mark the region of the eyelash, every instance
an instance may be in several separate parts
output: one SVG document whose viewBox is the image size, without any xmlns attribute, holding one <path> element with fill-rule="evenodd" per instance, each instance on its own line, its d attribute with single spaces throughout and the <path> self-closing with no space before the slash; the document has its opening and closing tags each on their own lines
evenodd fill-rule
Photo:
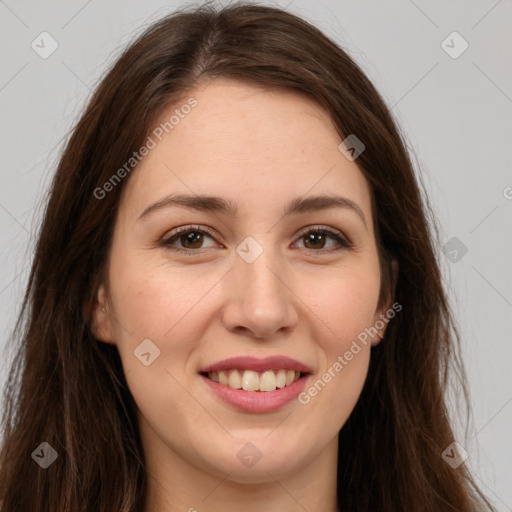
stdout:
<svg viewBox="0 0 512 512">
<path fill-rule="evenodd" d="M 167 238 L 160 240 L 159 244 L 167 249 L 185 254 L 194 256 L 200 254 L 201 248 L 197 249 L 189 249 L 172 246 L 171 244 L 184 234 L 193 233 L 197 233 L 206 234 L 215 240 L 215 235 L 212 229 L 205 226 L 182 226 L 174 230 Z M 325 226 L 310 226 L 298 233 L 298 240 L 311 233 L 316 233 L 328 235 L 339 243 L 340 247 L 333 249 L 304 249 L 310 253 L 326 253 L 335 252 L 341 250 L 348 250 L 352 248 L 352 244 L 347 239 L 343 237 L 341 233 Z"/>
</svg>

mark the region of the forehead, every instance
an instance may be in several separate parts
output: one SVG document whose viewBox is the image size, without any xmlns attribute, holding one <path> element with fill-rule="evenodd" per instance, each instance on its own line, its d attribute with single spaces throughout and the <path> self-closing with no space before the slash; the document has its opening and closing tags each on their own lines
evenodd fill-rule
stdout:
<svg viewBox="0 0 512 512">
<path fill-rule="evenodd" d="M 126 185 L 125 201 L 134 214 L 144 209 L 148 203 L 170 193 L 207 194 L 236 200 L 241 214 L 254 212 L 270 202 L 281 205 L 298 196 L 336 193 L 347 197 L 359 205 L 367 217 L 371 219 L 371 206 L 369 186 L 355 162 L 347 160 L 338 149 L 341 139 L 327 112 L 312 100 L 292 91 L 280 89 L 270 89 L 228 80 L 217 80 L 209 84 L 199 86 L 178 102 L 162 111 L 153 124 L 152 131 L 160 126 L 161 140 L 153 136 L 156 144 L 140 162 Z M 191 99 L 197 102 L 193 108 L 183 108 Z"/>
</svg>

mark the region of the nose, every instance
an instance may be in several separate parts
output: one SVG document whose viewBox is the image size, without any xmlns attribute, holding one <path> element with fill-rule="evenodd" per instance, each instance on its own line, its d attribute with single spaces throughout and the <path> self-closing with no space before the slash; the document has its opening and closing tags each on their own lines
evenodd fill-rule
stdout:
<svg viewBox="0 0 512 512">
<path fill-rule="evenodd" d="M 235 268 L 228 274 L 228 282 L 225 289 L 226 297 L 222 318 L 225 328 L 232 332 L 246 333 L 255 338 L 271 338 L 281 331 L 288 334 L 296 326 L 298 319 L 296 303 L 296 297 L 293 291 L 292 283 L 287 282 L 287 273 L 269 251 L 264 251 L 253 263 L 248 263 L 238 256 L 234 264 Z"/>
</svg>

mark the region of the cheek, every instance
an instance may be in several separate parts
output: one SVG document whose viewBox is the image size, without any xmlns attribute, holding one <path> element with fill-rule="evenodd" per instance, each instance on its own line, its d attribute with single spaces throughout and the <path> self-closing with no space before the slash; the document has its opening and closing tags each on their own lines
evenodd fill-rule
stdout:
<svg viewBox="0 0 512 512">
<path fill-rule="evenodd" d="M 309 287 L 309 295 L 305 300 L 315 314 L 318 327 L 316 340 L 321 349 L 321 369 L 305 390 L 301 403 L 311 408 L 317 418 L 323 418 L 324 423 L 335 429 L 344 424 L 359 397 L 367 375 L 371 348 L 370 339 L 365 330 L 373 325 L 378 300 L 380 283 L 379 275 L 371 265 L 358 271 L 354 267 L 341 271 L 327 279 L 316 279 L 317 287 L 323 281 L 322 293 L 313 293 Z"/>
<path fill-rule="evenodd" d="M 351 268 L 342 269 L 339 273 L 333 272 L 326 276 L 315 276 L 318 278 L 305 281 L 301 294 L 305 303 L 309 306 L 316 316 L 318 325 L 324 325 L 325 335 L 322 339 L 325 351 L 332 356 L 340 354 L 349 348 L 352 340 L 367 328 L 373 325 L 378 301 L 380 284 L 379 274 L 371 265 L 361 269 Z"/>
<path fill-rule="evenodd" d="M 321 328 L 325 334 L 316 338 L 319 348 L 319 357 L 321 361 L 319 372 L 311 378 L 303 393 L 299 397 L 299 401 L 313 420 L 310 427 L 312 436 L 321 428 L 325 436 L 334 437 L 344 425 L 358 401 L 366 379 L 369 365 L 371 345 L 368 337 L 366 344 L 357 338 L 372 324 L 378 299 L 378 284 L 371 278 L 363 279 L 359 276 L 333 281 L 324 295 L 317 297 L 315 315 L 320 319 L 317 323 L 320 328 L 321 323 L 329 328 Z"/>
<path fill-rule="evenodd" d="M 206 291 L 213 289 L 219 278 L 211 272 L 205 274 L 198 271 L 192 273 L 190 269 L 172 268 L 164 265 L 149 267 L 146 261 L 137 259 L 124 265 L 118 263 L 111 273 L 111 290 L 113 302 L 116 306 L 115 312 L 117 319 L 124 329 L 123 337 L 128 331 L 133 339 L 153 338 L 161 340 L 170 337 L 172 333 L 183 329 L 184 325 L 191 331 L 200 316 L 195 312 L 205 298 Z"/>
<path fill-rule="evenodd" d="M 208 323 L 208 297 L 205 292 L 213 288 L 218 279 L 211 275 L 189 277 L 182 271 L 162 265 L 150 268 L 146 261 L 134 259 L 132 263 L 119 261 L 111 270 L 110 280 L 112 301 L 114 305 L 116 340 L 129 388 L 141 412 L 156 423 L 169 413 L 161 410 L 163 404 L 171 404 L 175 422 L 186 410 L 189 418 L 197 413 L 197 423 L 203 418 L 181 386 L 187 382 L 187 360 L 201 338 Z M 150 353 L 146 360 L 146 366 L 142 354 Z"/>
</svg>

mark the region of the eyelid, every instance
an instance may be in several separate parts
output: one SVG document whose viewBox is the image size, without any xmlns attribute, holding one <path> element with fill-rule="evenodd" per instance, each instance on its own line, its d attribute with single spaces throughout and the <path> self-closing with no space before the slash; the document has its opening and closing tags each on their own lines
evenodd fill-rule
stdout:
<svg viewBox="0 0 512 512">
<path fill-rule="evenodd" d="M 172 230 L 161 239 L 158 243 L 166 249 L 178 252 L 195 255 L 203 254 L 203 250 L 208 248 L 190 249 L 171 246 L 171 241 L 178 238 L 181 233 L 193 232 L 195 231 L 208 234 L 213 239 L 217 242 L 217 238 L 222 238 L 215 230 L 205 225 L 184 225 L 176 228 Z M 353 247 L 352 242 L 345 236 L 343 232 L 335 228 L 326 225 L 316 224 L 306 226 L 294 235 L 294 239 L 299 239 L 311 232 L 322 232 L 335 239 L 338 243 L 340 247 L 328 249 L 317 249 L 319 250 L 305 248 L 305 250 L 311 253 L 316 253 L 323 254 L 335 252 L 343 249 L 347 250 Z"/>
<path fill-rule="evenodd" d="M 214 230 L 208 226 L 204 225 L 199 225 L 187 225 L 178 227 L 172 230 L 164 235 L 163 241 L 165 241 L 175 237 L 180 234 L 183 233 L 195 231 L 201 232 L 205 232 L 213 238 L 221 238 L 219 234 Z"/>
<path fill-rule="evenodd" d="M 159 240 L 157 241 L 158 245 L 168 250 L 183 254 L 198 255 L 203 254 L 205 248 L 191 249 L 176 247 L 171 245 L 171 240 L 179 238 L 180 234 L 190 232 L 198 232 L 205 233 L 208 235 L 218 243 L 217 238 L 222 238 L 217 232 L 208 226 L 194 224 L 196 225 L 188 225 L 180 226 L 169 231 Z"/>
<path fill-rule="evenodd" d="M 353 244 L 343 232 L 338 229 L 325 225 L 317 224 L 313 224 L 315 225 L 310 225 L 303 228 L 295 235 L 296 238 L 300 238 L 310 232 L 315 231 L 323 232 L 327 233 L 330 237 L 338 238 L 342 240 L 344 246 L 348 248 L 352 246 Z M 317 251 L 311 250 L 315 252 L 319 252 L 317 249 Z"/>
</svg>

